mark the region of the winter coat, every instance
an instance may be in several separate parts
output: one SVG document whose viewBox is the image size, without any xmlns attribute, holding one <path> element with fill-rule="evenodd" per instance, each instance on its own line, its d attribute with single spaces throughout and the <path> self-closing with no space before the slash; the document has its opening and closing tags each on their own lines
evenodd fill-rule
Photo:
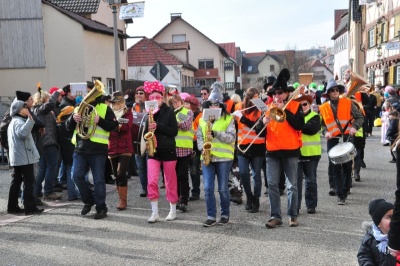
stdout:
<svg viewBox="0 0 400 266">
<path fill-rule="evenodd" d="M 75 147 L 71 142 L 72 137 L 73 133 L 67 130 L 65 122 L 68 117 L 65 117 L 63 121 L 61 123 L 57 124 L 57 132 L 58 142 L 60 146 L 60 153 L 62 160 L 65 165 L 72 165 L 73 159 L 73 154 Z"/>
<path fill-rule="evenodd" d="M 75 106 L 76 104 L 76 100 L 68 98 L 67 96 L 64 96 L 61 101 L 60 106 L 59 104 L 59 108 L 61 111 L 64 107 L 69 106 Z"/>
<path fill-rule="evenodd" d="M 35 124 L 34 120 L 23 117 L 17 114 L 12 119 L 9 125 L 7 135 L 8 133 L 9 157 L 10 166 L 19 166 L 33 164 L 38 162 L 40 157 L 35 145 L 31 132 L 33 127 Z"/>
<path fill-rule="evenodd" d="M 389 122 L 389 127 L 387 129 L 386 135 L 386 139 L 390 141 L 394 141 L 397 137 L 398 133 L 398 129 L 399 119 L 397 118 L 391 118 Z"/>
<path fill-rule="evenodd" d="M 114 155 L 128 153 L 132 154 L 133 152 L 133 143 L 131 131 L 133 121 L 133 117 L 132 113 L 130 109 L 128 109 L 126 113 L 122 116 L 122 118 L 129 119 L 129 121 L 130 122 L 121 124 L 120 123 L 121 127 L 119 127 L 115 130 L 111 132 L 110 133 L 108 148 L 108 154 L 110 155 Z"/>
<path fill-rule="evenodd" d="M 49 99 L 49 101 L 41 105 L 33 106 L 33 113 L 44 123 L 45 127 L 44 133 L 41 136 L 42 144 L 44 148 L 53 145 L 58 146 L 57 134 L 56 121 L 54 110 L 56 109 L 56 103 L 59 96 L 59 92 L 54 92 L 52 96 Z"/>
<path fill-rule="evenodd" d="M 357 255 L 358 261 L 360 266 L 396 266 L 396 259 L 387 252 L 386 255 L 378 250 L 377 246 L 380 242 L 377 241 L 373 235 L 372 226 L 372 222 L 364 222 L 362 225 L 363 229 L 367 231 L 361 242 L 361 246 L 360 247 Z"/>
</svg>

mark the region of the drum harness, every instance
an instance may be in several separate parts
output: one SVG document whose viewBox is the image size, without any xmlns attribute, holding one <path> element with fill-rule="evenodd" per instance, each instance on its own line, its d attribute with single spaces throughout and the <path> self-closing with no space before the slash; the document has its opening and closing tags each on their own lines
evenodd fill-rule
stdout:
<svg viewBox="0 0 400 266">
<path fill-rule="evenodd" d="M 330 105 L 334 116 L 335 122 L 336 122 L 341 134 L 341 136 L 339 142 L 339 143 L 343 142 L 344 134 L 349 124 L 352 119 L 352 116 L 345 126 L 344 129 L 343 129 L 337 116 L 337 112 L 336 105 L 335 107 L 332 103 L 332 101 L 330 101 Z M 348 142 L 351 136 L 349 136 L 346 142 Z"/>
</svg>

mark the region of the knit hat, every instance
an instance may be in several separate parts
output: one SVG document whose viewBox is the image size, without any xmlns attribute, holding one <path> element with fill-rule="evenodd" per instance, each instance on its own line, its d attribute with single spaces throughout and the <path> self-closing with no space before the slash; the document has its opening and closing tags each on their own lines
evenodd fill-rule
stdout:
<svg viewBox="0 0 400 266">
<path fill-rule="evenodd" d="M 12 117 L 19 113 L 23 108 L 25 104 L 25 102 L 20 100 L 16 100 L 16 98 L 12 103 L 10 107 L 10 116 L 12 116 Z"/>
<path fill-rule="evenodd" d="M 222 90 L 223 87 L 221 83 L 216 82 L 211 85 L 212 90 L 207 101 L 217 101 L 221 103 L 223 103 L 223 99 Z"/>
<path fill-rule="evenodd" d="M 52 87 L 49 91 L 49 92 L 52 96 L 54 93 L 55 92 L 59 90 L 59 88 L 57 87 Z M 64 95 L 65 95 L 65 92 L 64 91 L 59 94 Z"/>
<path fill-rule="evenodd" d="M 69 84 L 67 85 L 62 88 L 65 94 L 69 93 L 70 91 L 71 93 L 70 84 Z"/>
<path fill-rule="evenodd" d="M 199 101 L 194 95 L 191 95 L 184 100 L 184 101 L 198 107 L 199 105 L 200 107 L 200 103 Z"/>
<path fill-rule="evenodd" d="M 17 100 L 23 101 L 24 102 L 28 100 L 31 96 L 32 95 L 28 92 L 16 91 L 16 94 Z"/>
<path fill-rule="evenodd" d="M 292 86 L 296 89 L 300 86 L 299 82 L 295 82 Z"/>
<path fill-rule="evenodd" d="M 179 95 L 184 102 L 189 96 L 190 98 L 190 94 L 186 93 L 187 92 L 183 92 L 179 94 Z"/>
<path fill-rule="evenodd" d="M 388 202 L 383 199 L 374 199 L 376 200 L 372 200 L 369 204 L 369 214 L 370 214 L 375 225 L 378 226 L 381 221 L 383 217 L 388 211 L 393 209 L 394 207 L 394 205 L 393 204 Z"/>
</svg>

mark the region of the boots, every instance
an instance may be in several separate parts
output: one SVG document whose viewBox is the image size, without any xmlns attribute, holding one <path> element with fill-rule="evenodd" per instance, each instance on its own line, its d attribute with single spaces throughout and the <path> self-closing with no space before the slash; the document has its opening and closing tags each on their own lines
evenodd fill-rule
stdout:
<svg viewBox="0 0 400 266">
<path fill-rule="evenodd" d="M 253 205 L 253 197 L 248 197 L 245 205 L 245 210 L 250 211 L 252 209 Z"/>
<path fill-rule="evenodd" d="M 151 205 L 152 213 L 148 220 L 148 223 L 154 223 L 159 219 L 158 206 L 158 201 L 151 201 Z"/>
<path fill-rule="evenodd" d="M 176 219 L 176 203 L 170 203 L 170 211 L 168 215 L 165 219 L 167 221 L 172 221 Z"/>
<path fill-rule="evenodd" d="M 121 187 L 120 185 L 117 189 L 119 197 L 119 203 L 117 207 L 118 210 L 125 210 L 127 205 L 127 196 L 128 188 L 127 186 Z"/>
<path fill-rule="evenodd" d="M 355 181 L 360 182 L 360 166 L 356 167 L 354 167 L 354 175 Z"/>
<path fill-rule="evenodd" d="M 259 212 L 260 203 L 259 199 L 253 199 L 253 202 L 251 210 L 248 212 L 252 213 L 256 213 Z"/>
</svg>

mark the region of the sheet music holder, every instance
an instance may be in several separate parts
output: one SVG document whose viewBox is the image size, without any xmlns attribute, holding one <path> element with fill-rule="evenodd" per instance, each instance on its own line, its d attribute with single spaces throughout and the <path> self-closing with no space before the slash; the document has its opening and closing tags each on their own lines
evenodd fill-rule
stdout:
<svg viewBox="0 0 400 266">
<path fill-rule="evenodd" d="M 158 109 L 158 101 L 145 101 L 145 108 L 148 113 L 151 107 L 152 109 L 153 107 L 153 112 Z"/>
<path fill-rule="evenodd" d="M 178 118 L 180 123 L 185 122 L 189 119 L 189 116 L 182 113 L 178 113 Z"/>
<path fill-rule="evenodd" d="M 255 98 L 257 99 L 252 99 L 250 100 L 256 107 L 258 109 L 262 112 L 263 112 L 267 111 L 268 107 L 260 98 Z"/>
<path fill-rule="evenodd" d="M 211 120 L 218 120 L 221 116 L 222 109 L 220 108 L 209 108 L 207 109 L 203 109 L 202 119 L 205 121 L 208 121 L 211 117 Z"/>
</svg>

